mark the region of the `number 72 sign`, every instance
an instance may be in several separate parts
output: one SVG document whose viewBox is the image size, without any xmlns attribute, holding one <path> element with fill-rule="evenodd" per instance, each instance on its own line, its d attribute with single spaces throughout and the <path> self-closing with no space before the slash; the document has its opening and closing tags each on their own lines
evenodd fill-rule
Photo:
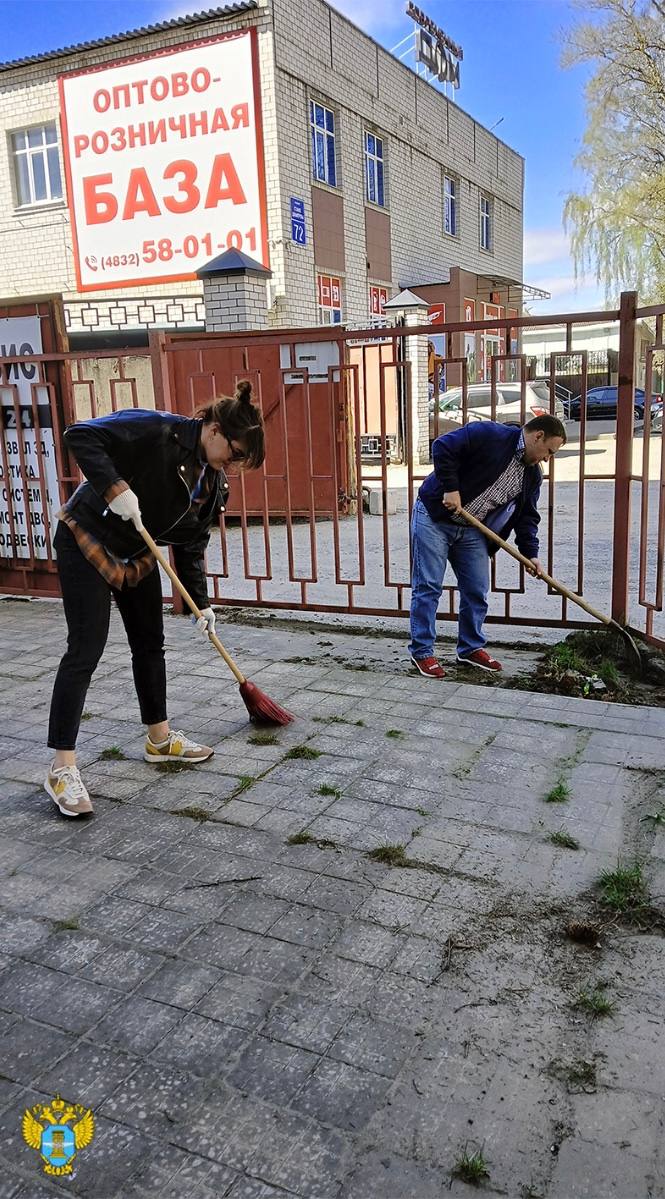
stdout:
<svg viewBox="0 0 665 1199">
<path fill-rule="evenodd" d="M 117 62 L 96 70 L 62 76 L 59 81 L 64 150 L 78 284 L 81 291 L 194 278 L 198 268 L 227 248 L 239 248 L 269 267 L 256 30 L 246 30 L 145 57 Z"/>
</svg>

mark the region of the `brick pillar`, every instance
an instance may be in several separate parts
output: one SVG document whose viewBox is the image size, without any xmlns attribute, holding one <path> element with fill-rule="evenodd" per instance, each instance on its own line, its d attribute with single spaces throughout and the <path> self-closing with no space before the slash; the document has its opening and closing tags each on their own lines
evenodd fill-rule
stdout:
<svg viewBox="0 0 665 1199">
<path fill-rule="evenodd" d="M 428 463 L 430 458 L 429 443 L 429 400 L 428 377 L 428 338 L 426 334 L 406 337 L 406 357 L 410 367 L 411 386 L 412 458 L 414 466 Z M 405 326 L 410 327 L 427 324 L 428 312 L 428 305 L 424 303 L 420 306 L 410 306 L 404 310 Z"/>
<path fill-rule="evenodd" d="M 206 331 L 232 331 L 264 329 L 268 327 L 267 281 L 272 273 L 260 263 L 239 251 L 229 250 L 196 272 L 203 281 Z"/>
</svg>

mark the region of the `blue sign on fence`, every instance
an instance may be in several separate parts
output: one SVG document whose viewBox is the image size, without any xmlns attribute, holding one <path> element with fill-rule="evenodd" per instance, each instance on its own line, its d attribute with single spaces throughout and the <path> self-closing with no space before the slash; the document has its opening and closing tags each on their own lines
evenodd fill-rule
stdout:
<svg viewBox="0 0 665 1199">
<path fill-rule="evenodd" d="M 299 198 L 291 197 L 290 201 L 292 241 L 300 245 L 306 245 L 305 209 L 304 201 Z"/>
</svg>

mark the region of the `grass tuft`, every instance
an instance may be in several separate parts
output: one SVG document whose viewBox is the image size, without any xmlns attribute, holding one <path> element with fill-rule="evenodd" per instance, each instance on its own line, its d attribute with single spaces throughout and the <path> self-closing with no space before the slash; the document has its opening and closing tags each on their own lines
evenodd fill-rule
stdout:
<svg viewBox="0 0 665 1199">
<path fill-rule="evenodd" d="M 121 748 L 117 746 L 111 746 L 102 751 L 99 756 L 100 760 L 125 760 L 125 755 Z"/>
<path fill-rule="evenodd" d="M 602 906 L 629 918 L 638 919 L 648 909 L 649 903 L 648 887 L 644 878 L 641 864 L 635 861 L 632 865 L 623 866 L 619 864 L 616 869 L 603 871 L 599 878 L 600 900 Z"/>
<path fill-rule="evenodd" d="M 278 740 L 275 734 L 264 732 L 260 732 L 254 734 L 248 738 L 248 744 L 260 746 L 270 746 L 278 744 Z"/>
<path fill-rule="evenodd" d="M 238 785 L 230 798 L 235 798 L 251 787 L 256 780 L 253 776 L 240 776 Z"/>
<path fill-rule="evenodd" d="M 212 818 L 210 812 L 206 809 L 195 805 L 191 805 L 178 809 L 173 809 L 170 814 L 183 817 L 187 817 L 200 822 L 207 821 Z"/>
<path fill-rule="evenodd" d="M 326 784 L 322 784 L 317 790 L 317 794 L 324 796 L 328 796 L 336 798 L 341 798 L 341 790 L 335 787 L 330 786 Z"/>
<path fill-rule="evenodd" d="M 566 802 L 570 797 L 572 792 L 569 786 L 561 779 L 550 791 L 545 797 L 545 803 L 559 803 Z"/>
<path fill-rule="evenodd" d="M 312 760 L 322 756 L 322 752 L 304 745 L 299 745 L 291 748 L 285 755 L 285 760 L 290 759 L 297 759 Z"/>
<path fill-rule="evenodd" d="M 611 1015 L 613 1013 L 615 1005 L 606 997 L 603 986 L 599 985 L 592 991 L 584 989 L 579 992 L 575 1001 L 574 1006 L 583 1010 L 595 1018 Z"/>
<path fill-rule="evenodd" d="M 457 1177 L 470 1184 L 477 1186 L 490 1176 L 486 1161 L 481 1150 L 477 1150 L 471 1153 L 465 1148 L 452 1171 L 453 1177 Z"/>
<path fill-rule="evenodd" d="M 294 846 L 314 843 L 315 839 L 312 835 L 304 831 L 300 831 L 289 836 L 285 842 L 289 845 Z"/>
<path fill-rule="evenodd" d="M 575 850 L 579 850 L 580 846 L 579 841 L 563 829 L 552 832 L 548 838 L 550 842 L 559 847 Z"/>
<path fill-rule="evenodd" d="M 79 921 L 77 917 L 70 917 L 54 922 L 53 928 L 56 933 L 64 931 L 75 931 L 79 929 Z"/>
<path fill-rule="evenodd" d="M 371 860 L 396 867 L 405 865 L 407 861 L 404 845 L 399 844 L 387 845 L 377 847 L 368 852 L 366 856 Z"/>
<path fill-rule="evenodd" d="M 196 764 L 182 760 L 172 760 L 174 761 L 159 762 L 154 765 L 153 769 L 163 774 L 176 774 L 181 772 L 195 769 Z"/>
<path fill-rule="evenodd" d="M 388 729 L 386 732 L 386 736 L 394 739 L 398 739 L 404 736 L 404 734 L 401 730 L 395 729 Z"/>
</svg>

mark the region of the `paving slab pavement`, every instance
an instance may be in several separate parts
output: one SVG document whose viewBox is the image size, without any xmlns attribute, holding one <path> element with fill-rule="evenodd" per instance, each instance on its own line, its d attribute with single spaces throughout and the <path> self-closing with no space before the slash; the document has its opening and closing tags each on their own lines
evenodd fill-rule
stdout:
<svg viewBox="0 0 665 1199">
<path fill-rule="evenodd" d="M 563 931 L 571 919 L 597 913 L 589 892 L 602 870 L 640 858 L 658 906 L 665 893 L 665 711 L 490 688 L 451 677 L 441 685 L 412 675 L 398 639 L 376 639 L 359 660 L 357 632 L 222 620 L 221 637 L 257 684 L 296 714 L 295 723 L 270 735 L 249 725 L 234 681 L 184 618 L 166 618 L 172 723 L 213 743 L 216 756 L 200 767 L 166 774 L 143 762 L 141 731 L 121 625 L 114 616 L 109 644 L 89 694 L 81 737 L 81 764 L 96 805 L 93 821 L 60 818 L 40 788 L 46 762 L 45 727 L 52 678 L 65 638 L 60 605 L 1 600 L 0 673 L 5 700 L 0 743 L 0 1128 L 0 1199 L 35 1199 L 67 1193 L 99 1199 L 277 1199 L 421 1199 L 474 1193 L 454 1172 L 463 1155 L 481 1151 L 487 1171 L 482 1190 L 521 1199 L 665 1199 L 665 1058 L 662 1047 L 665 977 L 662 930 L 642 931 L 601 918 L 600 948 L 571 942 Z M 22 1112 L 57 1094 L 94 1110 L 96 1137 L 76 1157 L 73 1177 L 49 1178 L 21 1135 Z M 597 1019 L 578 1005 L 581 992 L 604 995 L 614 1008 Z M 380 863 L 369 852 L 398 844 L 405 854 Z M 580 844 L 576 851 L 550 841 L 563 830 Z M 568 798 L 545 802 L 558 783 Z"/>
</svg>

